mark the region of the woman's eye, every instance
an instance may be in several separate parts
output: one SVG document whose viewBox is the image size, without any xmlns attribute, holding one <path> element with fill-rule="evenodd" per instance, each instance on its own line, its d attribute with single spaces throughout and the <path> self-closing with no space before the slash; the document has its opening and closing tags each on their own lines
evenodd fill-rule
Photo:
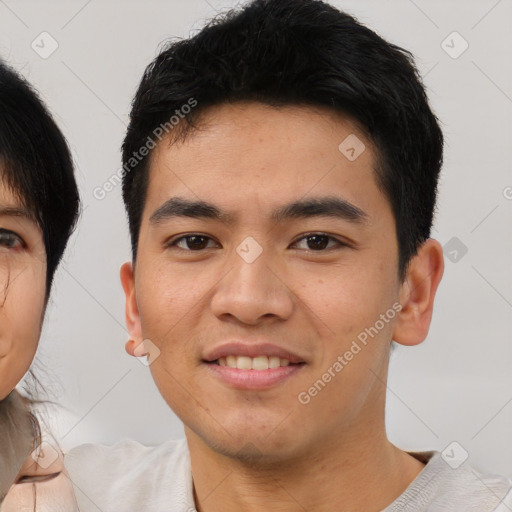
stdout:
<svg viewBox="0 0 512 512">
<path fill-rule="evenodd" d="M 168 247 L 172 247 L 175 246 L 181 249 L 195 251 L 201 250 L 207 248 L 207 241 L 212 239 L 208 236 L 197 234 L 191 234 L 179 238 L 168 244 Z"/>
<path fill-rule="evenodd" d="M 6 230 L 0 229 L 0 246 L 5 247 L 10 249 L 24 246 L 24 241 L 16 233 Z"/>
<path fill-rule="evenodd" d="M 329 241 L 334 242 L 334 246 L 347 246 L 344 243 L 328 235 L 320 233 L 313 233 L 305 236 L 301 238 L 294 243 L 296 246 L 300 241 L 305 240 L 307 245 L 304 249 L 318 252 L 323 250 L 332 248 L 332 246 L 329 247 Z"/>
</svg>

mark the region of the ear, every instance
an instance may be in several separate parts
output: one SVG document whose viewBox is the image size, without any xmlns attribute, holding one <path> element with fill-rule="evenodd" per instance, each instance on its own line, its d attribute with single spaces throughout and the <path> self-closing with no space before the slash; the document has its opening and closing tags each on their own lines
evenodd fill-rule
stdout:
<svg viewBox="0 0 512 512">
<path fill-rule="evenodd" d="M 393 340 L 402 345 L 417 345 L 425 339 L 428 333 L 432 317 L 434 300 L 436 292 L 444 271 L 444 260 L 442 247 L 439 242 L 433 239 L 428 239 L 420 247 L 417 253 L 411 260 L 408 266 L 405 278 L 400 288 L 399 299 L 402 308 L 398 315 L 393 334 Z"/>
<path fill-rule="evenodd" d="M 120 273 L 120 277 L 125 295 L 125 321 L 131 339 L 125 345 L 126 352 L 130 355 L 137 357 L 141 357 L 140 349 L 143 340 L 140 316 L 137 303 L 135 289 L 135 280 L 133 266 L 131 262 L 126 262 L 121 266 Z"/>
</svg>

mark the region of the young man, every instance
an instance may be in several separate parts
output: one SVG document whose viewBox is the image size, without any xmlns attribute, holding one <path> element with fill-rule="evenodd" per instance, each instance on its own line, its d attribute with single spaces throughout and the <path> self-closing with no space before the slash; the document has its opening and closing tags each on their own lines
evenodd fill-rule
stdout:
<svg viewBox="0 0 512 512">
<path fill-rule="evenodd" d="M 124 175 L 123 191 L 130 224 L 133 258 L 120 269 L 126 297 L 126 320 L 132 338 L 126 348 L 131 355 L 148 354 L 151 372 L 164 399 L 184 423 L 186 439 L 150 448 L 126 440 L 112 447 L 85 445 L 72 451 L 66 460 L 84 511 L 262 511 L 494 511 L 512 508 L 511 481 L 481 474 L 464 465 L 453 470 L 437 452 L 406 453 L 387 440 L 384 418 L 387 373 L 391 342 L 415 346 L 427 337 L 434 299 L 444 269 L 441 244 L 429 238 L 442 159 L 443 137 L 409 53 L 387 42 L 349 16 L 324 3 L 310 0 L 257 0 L 207 26 L 193 38 L 170 44 L 147 69 L 133 104 L 131 120 L 123 147 Z"/>
</svg>

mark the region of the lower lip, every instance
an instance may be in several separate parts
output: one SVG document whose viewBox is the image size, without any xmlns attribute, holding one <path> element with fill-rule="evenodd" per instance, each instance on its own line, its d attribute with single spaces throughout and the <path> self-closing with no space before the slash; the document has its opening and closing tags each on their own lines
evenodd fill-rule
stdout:
<svg viewBox="0 0 512 512">
<path fill-rule="evenodd" d="M 223 382 L 235 388 L 243 390 L 261 390 L 270 388 L 286 380 L 301 370 L 304 364 L 292 364 L 288 366 L 264 370 L 249 370 L 233 368 L 226 366 L 221 366 L 215 363 L 206 363 L 210 370 L 217 377 Z"/>
</svg>

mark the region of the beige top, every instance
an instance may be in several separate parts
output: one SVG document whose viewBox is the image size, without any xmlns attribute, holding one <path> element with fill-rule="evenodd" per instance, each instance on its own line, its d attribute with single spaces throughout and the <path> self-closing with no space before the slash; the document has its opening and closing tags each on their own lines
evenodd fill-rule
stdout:
<svg viewBox="0 0 512 512">
<path fill-rule="evenodd" d="M 75 512 L 79 511 L 72 485 L 63 464 L 63 454 L 47 442 L 43 442 L 37 454 L 31 455 L 27 458 L 14 483 L 10 488 L 0 508 L 0 512 L 27 512 L 31 511 L 38 512 Z"/>
</svg>

